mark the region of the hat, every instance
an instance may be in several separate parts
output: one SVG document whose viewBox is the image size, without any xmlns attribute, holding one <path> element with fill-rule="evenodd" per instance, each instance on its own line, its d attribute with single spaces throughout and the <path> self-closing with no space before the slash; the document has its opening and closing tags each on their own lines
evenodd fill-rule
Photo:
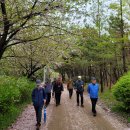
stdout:
<svg viewBox="0 0 130 130">
<path fill-rule="evenodd" d="M 37 79 L 36 82 L 37 85 L 40 85 L 41 84 L 41 80 Z"/>
<path fill-rule="evenodd" d="M 91 80 L 96 80 L 96 78 L 95 77 L 91 77 Z"/>
<path fill-rule="evenodd" d="M 81 79 L 83 77 L 79 76 L 78 75 L 78 79 Z"/>
</svg>

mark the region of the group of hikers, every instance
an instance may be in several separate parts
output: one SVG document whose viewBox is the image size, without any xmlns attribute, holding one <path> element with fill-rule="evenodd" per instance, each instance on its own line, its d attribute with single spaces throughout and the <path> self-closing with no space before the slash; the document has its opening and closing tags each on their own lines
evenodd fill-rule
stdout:
<svg viewBox="0 0 130 130">
<path fill-rule="evenodd" d="M 61 97 L 62 93 L 64 90 L 62 79 L 60 76 L 59 78 L 55 78 L 53 82 L 50 81 L 52 80 L 47 80 L 47 82 L 46 83 L 42 83 L 41 80 L 36 80 L 36 86 L 33 91 L 32 94 L 32 100 L 33 104 L 36 114 L 36 118 L 37 122 L 36 126 L 39 128 L 41 125 L 42 112 L 43 106 L 47 107 L 50 104 L 51 96 L 55 97 L 55 99 L 56 107 L 60 105 Z M 74 81 L 70 79 L 67 83 L 67 88 L 69 92 L 69 98 L 71 99 L 73 94 L 73 90 L 77 91 L 76 92 L 77 100 L 77 106 L 79 106 L 80 105 L 80 101 L 79 98 L 81 99 L 81 107 L 84 107 L 84 97 L 83 99 L 85 89 L 85 85 L 84 81 L 83 81 L 81 76 L 78 76 L 78 78 L 76 82 L 72 82 Z M 91 102 L 92 106 L 92 110 L 93 116 L 96 116 L 97 112 L 96 111 L 96 104 L 98 100 L 99 85 L 98 85 L 95 77 L 92 77 L 91 79 L 91 83 L 88 85 L 87 90 L 88 94 L 90 97 Z"/>
</svg>

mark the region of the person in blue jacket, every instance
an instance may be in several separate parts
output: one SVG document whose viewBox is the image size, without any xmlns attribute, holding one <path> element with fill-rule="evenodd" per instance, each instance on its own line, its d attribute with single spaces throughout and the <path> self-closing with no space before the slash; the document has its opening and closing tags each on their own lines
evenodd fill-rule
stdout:
<svg viewBox="0 0 130 130">
<path fill-rule="evenodd" d="M 78 79 L 75 84 L 75 88 L 77 96 L 77 106 L 79 106 L 79 95 L 81 98 L 81 107 L 84 107 L 83 102 L 84 101 L 83 98 L 84 86 L 84 82 L 82 81 L 82 77 L 80 76 L 78 76 Z"/>
<path fill-rule="evenodd" d="M 41 126 L 42 110 L 43 106 L 46 102 L 46 96 L 44 88 L 41 86 L 41 80 L 36 80 L 36 88 L 33 89 L 32 94 L 32 100 L 33 104 L 36 114 L 36 118 L 37 122 L 36 126 L 39 127 Z"/>
<path fill-rule="evenodd" d="M 97 84 L 95 76 L 94 78 L 93 76 L 91 80 L 93 82 L 89 84 L 87 90 L 90 96 L 91 101 L 92 105 L 92 108 L 93 116 L 96 116 L 96 104 L 98 100 L 98 99 L 99 85 Z"/>
</svg>

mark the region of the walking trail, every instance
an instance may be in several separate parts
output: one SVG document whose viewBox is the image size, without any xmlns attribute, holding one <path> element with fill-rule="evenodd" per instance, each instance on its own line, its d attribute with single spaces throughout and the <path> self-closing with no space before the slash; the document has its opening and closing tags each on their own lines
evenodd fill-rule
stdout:
<svg viewBox="0 0 130 130">
<path fill-rule="evenodd" d="M 62 94 L 61 105 L 57 107 L 55 105 L 54 99 L 53 97 L 51 103 L 47 108 L 47 122 L 45 125 L 42 118 L 42 123 L 41 130 L 127 130 L 125 124 L 124 124 L 120 122 L 115 118 L 110 115 L 109 112 L 104 111 L 100 106 L 97 106 L 97 113 L 98 111 L 97 117 L 93 117 L 91 111 L 91 106 L 89 98 L 85 93 L 84 96 L 84 101 L 85 101 L 84 105 L 85 107 L 84 108 L 76 106 L 76 96 L 75 91 L 72 98 L 73 99 L 69 99 L 68 92 L 66 88 Z M 35 123 L 36 125 L 35 117 L 35 113 L 32 105 L 29 105 L 23 112 L 19 118 L 17 120 L 8 130 L 36 130 Z"/>
</svg>

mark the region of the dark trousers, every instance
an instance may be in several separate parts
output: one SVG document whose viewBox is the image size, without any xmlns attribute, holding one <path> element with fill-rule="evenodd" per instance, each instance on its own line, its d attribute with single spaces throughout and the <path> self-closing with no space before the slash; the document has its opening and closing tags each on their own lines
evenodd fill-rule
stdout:
<svg viewBox="0 0 130 130">
<path fill-rule="evenodd" d="M 34 106 L 36 114 L 36 119 L 38 124 L 41 123 L 42 113 L 42 108 L 44 107 L 40 106 Z"/>
<path fill-rule="evenodd" d="M 61 97 L 61 93 L 55 93 L 56 105 L 59 105 L 60 103 Z"/>
<path fill-rule="evenodd" d="M 47 106 L 50 102 L 51 98 L 51 93 L 47 93 L 47 99 L 46 104 Z"/>
<path fill-rule="evenodd" d="M 96 105 L 98 98 L 91 98 L 92 108 L 92 112 L 95 113 L 96 113 Z"/>
<path fill-rule="evenodd" d="M 81 98 L 81 105 L 83 105 L 83 92 L 78 92 L 77 90 L 77 104 L 79 104 L 79 95 Z"/>
<path fill-rule="evenodd" d="M 68 92 L 69 90 L 69 97 L 71 98 L 73 94 L 73 89 L 69 89 Z"/>
</svg>

